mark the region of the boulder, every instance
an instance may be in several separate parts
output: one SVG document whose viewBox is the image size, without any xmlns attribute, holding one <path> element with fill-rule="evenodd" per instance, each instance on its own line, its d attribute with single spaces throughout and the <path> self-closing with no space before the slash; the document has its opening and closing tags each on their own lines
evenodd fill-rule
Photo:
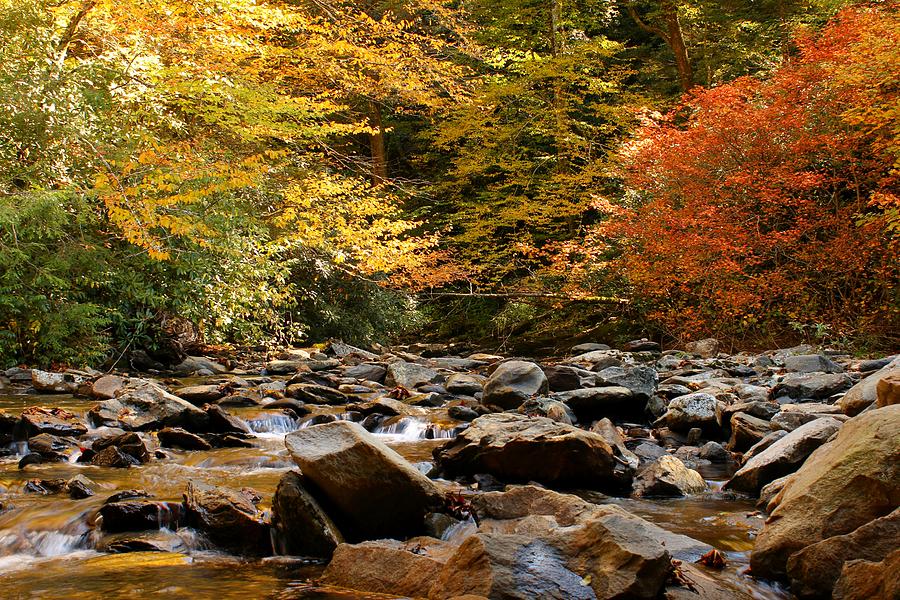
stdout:
<svg viewBox="0 0 900 600">
<path fill-rule="evenodd" d="M 164 428 L 157 433 L 161 447 L 174 448 L 186 450 L 212 450 L 211 444 L 202 438 L 181 428 Z"/>
<path fill-rule="evenodd" d="M 131 432 L 109 435 L 96 439 L 92 444 L 92 450 L 99 453 L 110 447 L 114 447 L 120 452 L 125 454 L 136 460 L 139 463 L 147 463 L 150 459 L 150 453 L 145 442 L 138 433 Z M 108 458 L 113 459 L 114 455 L 110 453 Z"/>
<path fill-rule="evenodd" d="M 654 395 L 658 387 L 659 377 L 656 370 L 648 366 L 638 366 L 618 367 L 614 366 L 603 369 L 597 373 L 596 378 L 598 385 L 613 386 L 620 386 L 630 390 L 635 398 L 646 401 Z"/>
<path fill-rule="evenodd" d="M 608 386 L 606 387 L 584 388 L 559 393 L 555 395 L 570 407 L 580 421 L 585 422 L 609 416 L 621 415 L 640 416 L 646 405 L 646 400 L 639 400 L 630 389 L 620 386 Z"/>
<path fill-rule="evenodd" d="M 88 429 L 75 414 L 60 408 L 27 407 L 21 414 L 22 425 L 29 436 L 45 433 L 57 436 L 76 437 L 86 434 Z"/>
<path fill-rule="evenodd" d="M 385 384 L 389 387 L 395 387 L 399 386 L 411 390 L 418 386 L 442 381 L 442 377 L 437 371 L 419 364 L 402 361 L 398 361 L 389 364 L 387 367 L 387 373 L 385 379 Z"/>
<path fill-rule="evenodd" d="M 787 574 L 791 581 L 791 591 L 800 598 L 828 598 L 832 593 L 832 589 L 839 578 L 844 564 L 852 560 L 862 560 L 879 563 L 900 545 L 900 507 L 888 515 L 866 523 L 850 533 L 831 537 L 811 545 L 791 555 L 787 563 Z"/>
<path fill-rule="evenodd" d="M 634 484 L 634 495 L 644 497 L 664 497 L 685 496 L 704 492 L 707 488 L 706 482 L 698 472 L 687 468 L 682 461 L 673 455 L 662 456 L 639 471 L 635 477 Z"/>
<path fill-rule="evenodd" d="M 211 384 L 207 385 L 197 385 L 180 388 L 174 393 L 179 397 L 193 404 L 200 406 L 206 403 L 217 401 L 225 395 L 225 387 L 218 385 Z"/>
<path fill-rule="evenodd" d="M 516 412 L 523 415 L 545 417 L 557 422 L 572 425 L 577 421 L 577 417 L 571 408 L 566 404 L 557 400 L 541 397 L 527 399 L 522 405 L 520 405 Z"/>
<path fill-rule="evenodd" d="M 348 396 L 336 389 L 330 387 L 308 383 L 293 383 L 288 385 L 285 391 L 286 395 L 309 404 L 322 405 L 342 405 L 349 402 Z"/>
<path fill-rule="evenodd" d="M 708 430 L 718 427 L 716 416 L 717 401 L 715 397 L 707 393 L 693 393 L 684 396 L 680 396 L 671 400 L 664 415 L 657 420 L 656 424 L 664 424 L 673 431 L 686 432 L 695 427 Z"/>
<path fill-rule="evenodd" d="M 697 355 L 703 358 L 714 358 L 718 355 L 720 343 L 716 338 L 707 338 L 698 341 L 690 342 L 685 345 L 685 351 L 689 353 Z"/>
<path fill-rule="evenodd" d="M 600 343 L 584 343 L 573 346 L 570 350 L 570 355 L 578 355 L 590 352 L 599 351 L 608 351 L 612 349 L 609 345 Z"/>
<path fill-rule="evenodd" d="M 729 450 L 737 452 L 743 452 L 764 438 L 772 429 L 769 421 L 762 419 L 740 412 L 732 415 L 730 423 L 731 427 L 731 436 L 727 446 Z"/>
<path fill-rule="evenodd" d="M 800 355 L 786 356 L 783 361 L 784 366 L 787 371 L 798 373 L 828 373 L 832 374 L 845 372 L 842 367 L 825 356 L 820 354 L 808 354 L 806 355 Z"/>
<path fill-rule="evenodd" d="M 788 482 L 778 496 L 778 504 L 757 536 L 751 558 L 751 568 L 756 576 L 781 579 L 786 577 L 786 564 L 791 555 L 808 546 L 830 537 L 849 533 L 872 520 L 890 513 L 900 504 L 900 404 L 866 412 L 844 424 L 835 439 L 818 448 Z"/>
<path fill-rule="evenodd" d="M 335 509 L 330 514 L 346 537 L 352 541 L 390 537 L 406 537 L 423 532 L 425 515 L 442 502 L 441 494 L 433 483 L 398 454 L 357 424 L 345 420 L 299 429 L 285 437 L 286 446 L 303 474 L 315 488 L 314 495 Z"/>
<path fill-rule="evenodd" d="M 500 364 L 490 376 L 485 384 L 482 403 L 497 406 L 504 409 L 515 409 L 532 396 L 548 393 L 549 383 L 542 369 L 535 363 L 517 360 L 512 360 Z"/>
<path fill-rule="evenodd" d="M 31 372 L 31 383 L 35 390 L 41 393 L 74 393 L 78 388 L 81 378 L 69 373 L 56 373 L 33 369 Z"/>
<path fill-rule="evenodd" d="M 542 368 L 548 380 L 549 391 L 554 392 L 561 392 L 575 390 L 581 387 L 581 377 L 576 369 L 572 367 L 563 365 L 555 365 Z"/>
<path fill-rule="evenodd" d="M 849 375 L 842 373 L 831 374 L 825 373 L 788 373 L 771 389 L 771 397 L 776 398 L 786 397 L 797 400 L 818 400 L 827 398 L 839 392 L 846 390 L 852 386 L 853 382 Z"/>
<path fill-rule="evenodd" d="M 443 446 L 433 450 L 437 465 L 450 475 L 472 475 L 485 472 L 506 481 L 536 481 L 549 485 L 578 485 L 591 488 L 604 488 L 615 487 L 617 462 L 612 449 L 601 436 L 541 417 L 529 417 L 515 414 L 499 413 L 479 417 L 463 432 Z"/>
<path fill-rule="evenodd" d="M 876 402 L 878 397 L 877 387 L 880 381 L 887 377 L 900 375 L 900 357 L 897 357 L 885 366 L 861 381 L 848 390 L 840 400 L 840 406 L 844 413 L 851 416 L 855 416 Z"/>
<path fill-rule="evenodd" d="M 879 408 L 896 404 L 900 404 L 900 372 L 885 376 L 879 379 L 876 385 L 877 405 Z"/>
<path fill-rule="evenodd" d="M 118 393 L 125 389 L 129 382 L 128 378 L 115 375 L 104 375 L 93 382 L 90 393 L 91 396 L 97 399 L 111 399 L 116 397 Z"/>
<path fill-rule="evenodd" d="M 123 452 L 118 448 L 114 446 L 109 446 L 91 456 L 90 464 L 97 466 L 112 468 L 128 468 L 140 464 L 139 460 Z"/>
<path fill-rule="evenodd" d="M 330 558 L 339 544 L 343 543 L 344 539 L 337 527 L 319 504 L 305 488 L 303 475 L 292 471 L 284 475 L 277 486 L 272 505 L 272 524 L 275 534 L 275 545 L 277 553 L 307 557 Z"/>
<path fill-rule="evenodd" d="M 763 486 L 785 475 L 795 472 L 814 451 L 828 441 L 841 427 L 841 422 L 828 416 L 806 424 L 789 433 L 758 454 L 749 459 L 724 486 L 727 489 L 758 495 Z"/>
<path fill-rule="evenodd" d="M 380 383 L 384 382 L 388 370 L 382 365 L 370 363 L 362 363 L 347 368 L 343 372 L 343 376 L 362 380 Z"/>
<path fill-rule="evenodd" d="M 111 533 L 134 531 L 154 530 L 166 527 L 174 530 L 185 523 L 184 507 L 181 503 L 149 501 L 134 501 L 124 500 L 104 503 L 99 510 L 99 514 L 102 519 L 99 526 L 104 532 Z"/>
<path fill-rule="evenodd" d="M 454 373 L 448 377 L 445 386 L 448 392 L 453 394 L 473 396 L 482 391 L 487 378 L 481 375 L 466 373 Z"/>
<path fill-rule="evenodd" d="M 236 491 L 191 480 L 184 496 L 188 522 L 202 531 L 216 544 L 230 551 L 251 556 L 263 556 L 271 554 L 271 543 L 269 529 L 256 506 L 255 498 L 251 493 L 244 491 Z"/>
<path fill-rule="evenodd" d="M 102 401 L 89 411 L 88 418 L 96 427 L 103 426 L 118 427 L 125 430 L 143 431 L 157 429 L 169 426 L 197 430 L 205 430 L 209 418 L 200 408 L 167 392 L 154 383 L 143 382 L 135 387 L 129 389 L 114 399 Z"/>
<path fill-rule="evenodd" d="M 421 598 L 428 596 L 431 588 L 456 546 L 433 538 L 417 537 L 404 542 L 393 540 L 368 541 L 357 544 L 340 544 L 319 581 L 324 584 L 373 593 L 379 593 Z"/>
<path fill-rule="evenodd" d="M 875 562 L 863 560 L 852 560 L 844 564 L 840 577 L 836 583 L 833 595 L 834 600 L 895 600 L 900 597 L 900 578 L 896 577 L 900 569 L 900 549 L 896 549 L 881 561 Z"/>
<path fill-rule="evenodd" d="M 79 445 L 74 440 L 45 433 L 28 438 L 28 446 L 30 453 L 41 456 L 43 462 L 67 462 L 74 455 L 80 451 Z M 23 465 L 20 462 L 20 469 Z"/>
<path fill-rule="evenodd" d="M 219 405 L 211 404 L 202 407 L 208 418 L 208 431 L 214 433 L 229 433 L 248 434 L 252 432 L 248 424 L 239 418 L 232 415 Z"/>
</svg>

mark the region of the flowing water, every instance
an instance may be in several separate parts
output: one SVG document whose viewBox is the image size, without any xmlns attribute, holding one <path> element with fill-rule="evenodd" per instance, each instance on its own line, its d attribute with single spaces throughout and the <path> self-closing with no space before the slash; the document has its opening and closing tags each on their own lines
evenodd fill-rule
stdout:
<svg viewBox="0 0 900 600">
<path fill-rule="evenodd" d="M 300 419 L 257 407 L 228 408 L 254 431 L 254 447 L 191 451 L 165 449 L 171 458 L 125 469 L 104 468 L 73 462 L 30 465 L 21 471 L 16 464 L 27 450 L 24 443 L 9 448 L 0 465 L 0 599 L 25 599 L 140 598 L 218 600 L 288 597 L 327 600 L 384 597 L 310 587 L 307 582 L 321 572 L 322 566 L 279 557 L 262 560 L 243 560 L 215 550 L 196 532 L 184 529 L 159 531 L 159 535 L 176 541 L 179 552 L 137 552 L 110 555 L 96 550 L 99 537 L 92 526 L 102 502 L 118 490 L 141 489 L 160 501 L 180 502 L 190 479 L 237 489 L 252 488 L 263 498 L 260 507 L 267 511 L 280 477 L 294 465 L 284 446 L 284 435 L 309 425 L 313 417 L 322 413 L 347 418 L 339 407 L 322 407 L 314 414 Z M 721 576 L 727 584 L 763 600 L 789 597 L 781 590 L 755 581 L 741 573 L 746 567 L 754 533 L 762 523 L 751 504 L 727 500 L 715 492 L 698 498 L 658 501 L 620 499 L 613 502 L 668 529 L 708 542 L 725 552 L 730 565 Z M 430 470 L 432 450 L 456 434 L 460 424 L 449 418 L 443 409 L 430 409 L 427 417 L 390 417 L 373 433 L 423 471 Z M 15 414 L 30 406 L 59 406 L 82 416 L 94 405 L 94 401 L 62 395 L 44 396 L 0 396 L 0 410 Z M 75 501 L 64 494 L 42 495 L 25 491 L 30 479 L 69 479 L 80 474 L 93 482 L 95 496 Z M 446 532 L 445 539 L 465 537 L 473 526 L 463 523 Z M 704 473 L 714 486 L 728 474 Z"/>
</svg>

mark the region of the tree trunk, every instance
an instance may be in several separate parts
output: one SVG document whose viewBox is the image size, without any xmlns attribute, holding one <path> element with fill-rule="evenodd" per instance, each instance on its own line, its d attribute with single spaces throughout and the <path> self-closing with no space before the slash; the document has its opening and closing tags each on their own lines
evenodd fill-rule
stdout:
<svg viewBox="0 0 900 600">
<path fill-rule="evenodd" d="M 374 100 L 370 100 L 369 103 L 371 123 L 375 131 L 370 134 L 370 146 L 372 165 L 372 178 L 374 183 L 379 183 L 387 179 L 388 174 L 387 169 L 387 161 L 384 130 L 381 115 L 381 110 Z"/>
<path fill-rule="evenodd" d="M 682 90 L 688 92 L 694 84 L 693 77 L 693 73 L 686 46 L 684 40 L 676 2 L 667 0 L 662 3 L 663 14 L 667 29 L 667 42 L 674 54 Z"/>
</svg>

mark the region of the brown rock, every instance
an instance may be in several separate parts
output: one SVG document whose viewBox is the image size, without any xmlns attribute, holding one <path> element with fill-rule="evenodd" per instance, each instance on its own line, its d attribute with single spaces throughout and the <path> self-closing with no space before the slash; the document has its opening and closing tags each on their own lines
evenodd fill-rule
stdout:
<svg viewBox="0 0 900 600">
<path fill-rule="evenodd" d="M 353 541 L 389 537 L 405 538 L 424 531 L 424 516 L 442 502 L 441 494 L 433 483 L 398 454 L 357 424 L 345 421 L 336 421 L 295 431 L 284 438 L 286 446 L 305 477 L 315 486 L 315 496 L 326 501 L 337 511 L 331 515 L 347 538 Z"/>
<path fill-rule="evenodd" d="M 704 492 L 707 488 L 706 482 L 698 472 L 687 468 L 681 460 L 672 455 L 664 455 L 638 472 L 634 482 L 634 494 L 641 497 L 662 496 L 685 496 Z"/>
<path fill-rule="evenodd" d="M 436 463 L 450 475 L 487 473 L 506 481 L 536 481 L 549 485 L 580 485 L 586 487 L 602 489 L 621 485 L 615 471 L 617 463 L 612 449 L 601 436 L 541 417 L 530 417 L 506 412 L 482 416 L 472 422 L 471 426 L 445 445 L 434 450 Z"/>
<path fill-rule="evenodd" d="M 849 561 L 858 559 L 873 562 L 880 562 L 900 545 L 900 508 L 888 515 L 874 520 L 845 535 L 834 536 L 809 546 L 791 556 L 787 564 L 787 572 L 791 582 L 791 591 L 801 598 L 817 598 L 830 596 L 843 567 Z"/>
<path fill-rule="evenodd" d="M 900 404 L 900 368 L 898 371 L 883 377 L 879 379 L 876 385 L 877 401 L 877 407 L 883 407 L 898 404 Z"/>
<path fill-rule="evenodd" d="M 882 561 L 874 562 L 862 560 L 855 560 L 845 563 L 835 588 L 833 596 L 834 600 L 897 600 L 900 596 L 900 577 L 896 577 L 900 570 L 900 549 L 896 549 Z"/>
<path fill-rule="evenodd" d="M 751 559 L 751 568 L 756 576 L 780 579 L 786 577 L 786 564 L 790 556 L 808 546 L 830 537 L 849 533 L 868 522 L 892 512 L 900 503 L 900 404 L 864 413 L 844 424 L 835 439 L 817 449 L 789 481 L 777 497 L 780 501 L 757 537 Z"/>
<path fill-rule="evenodd" d="M 840 401 L 840 406 L 844 413 L 851 416 L 855 416 L 877 401 L 878 394 L 877 389 L 879 381 L 889 376 L 900 374 L 900 357 L 897 357 L 890 363 L 853 386 L 844 395 Z"/>
<path fill-rule="evenodd" d="M 213 542 L 222 547 L 237 553 L 258 556 L 271 554 L 271 543 L 268 525 L 262 519 L 251 494 L 243 491 L 239 492 L 225 488 L 190 480 L 187 491 L 184 495 L 189 522 L 206 533 Z"/>
<path fill-rule="evenodd" d="M 319 504 L 305 488 L 302 475 L 296 472 L 287 472 L 280 481 L 274 496 L 272 508 L 272 525 L 276 534 L 277 551 L 281 554 L 327 558 L 331 557 L 336 547 L 345 540 L 337 527 Z"/>
</svg>

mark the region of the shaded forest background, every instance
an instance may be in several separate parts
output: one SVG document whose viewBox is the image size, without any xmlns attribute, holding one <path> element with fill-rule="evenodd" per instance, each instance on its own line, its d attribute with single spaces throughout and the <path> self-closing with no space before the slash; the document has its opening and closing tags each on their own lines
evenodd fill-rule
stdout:
<svg viewBox="0 0 900 600">
<path fill-rule="evenodd" d="M 174 337 L 241 346 L 315 342 L 332 336 L 363 343 L 406 335 L 474 340 L 551 339 L 583 335 L 606 340 L 642 333 L 672 342 L 711 334 L 741 347 L 806 339 L 860 349 L 897 345 L 900 134 L 900 7 L 897 2 L 612 0 L 327 1 L 323 0 L 0 0 L 0 363 L 98 363 L 137 348 L 165 360 Z"/>
</svg>

